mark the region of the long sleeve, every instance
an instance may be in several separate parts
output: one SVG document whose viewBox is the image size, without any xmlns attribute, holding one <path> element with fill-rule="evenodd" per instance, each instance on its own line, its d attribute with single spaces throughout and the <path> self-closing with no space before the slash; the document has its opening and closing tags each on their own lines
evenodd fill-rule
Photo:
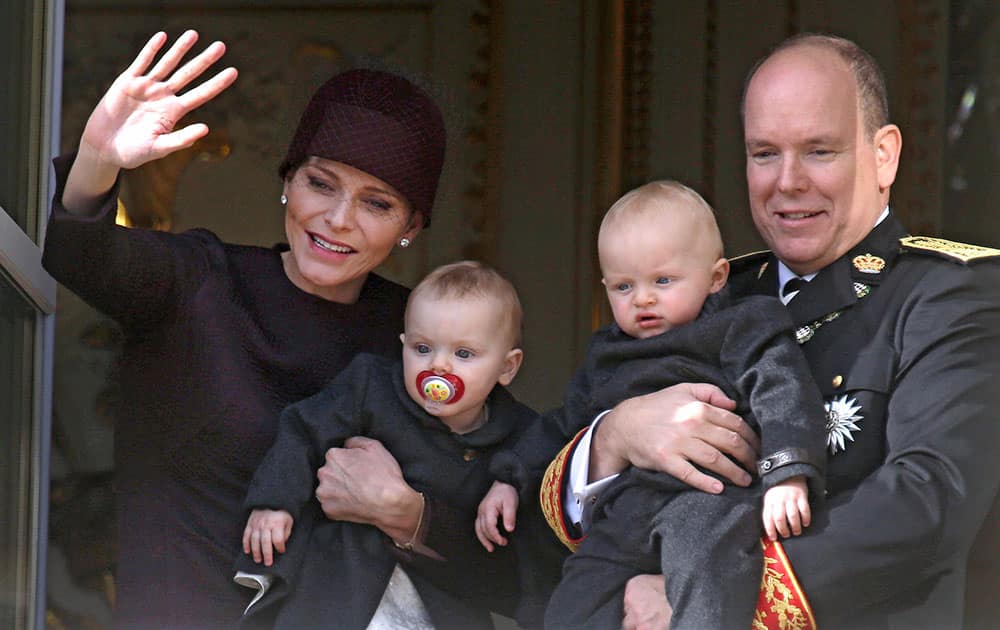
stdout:
<svg viewBox="0 0 1000 630">
<path fill-rule="evenodd" d="M 908 286 L 896 286 L 885 298 L 891 305 L 848 377 L 874 392 L 866 401 L 887 395 L 885 415 L 885 460 L 853 489 L 833 496 L 804 535 L 783 543 L 821 624 L 833 624 L 870 606 L 894 602 L 902 609 L 921 601 L 939 580 L 963 580 L 965 556 L 1000 485 L 1000 423 L 996 418 L 1000 395 L 996 380 L 1000 370 L 1000 265 L 987 263 L 966 267 L 949 262 L 936 262 L 913 269 L 905 278 Z M 867 422 L 875 422 L 873 410 L 864 408 Z M 883 285 L 869 301 L 891 288 Z M 918 625 L 931 623 L 926 616 Z"/>
<path fill-rule="evenodd" d="M 582 428 L 594 419 L 590 401 L 590 379 L 591 367 L 588 362 L 576 372 L 568 385 L 562 406 L 545 413 L 534 422 L 511 449 L 505 449 L 496 455 L 491 464 L 491 473 L 499 480 L 518 487 L 524 499 L 526 494 L 533 495 L 548 465 L 563 446 Z M 593 354 L 588 350 L 588 357 Z"/>
<path fill-rule="evenodd" d="M 54 163 L 57 182 L 43 253 L 43 265 L 57 280 L 93 306 L 128 328 L 151 326 L 174 313 L 186 293 L 197 284 L 211 262 L 203 241 L 214 237 L 207 232 L 196 230 L 182 236 L 142 229 L 130 229 L 115 225 L 117 206 L 117 185 L 106 198 L 99 213 L 91 217 L 72 216 L 61 204 L 62 195 L 74 155 L 55 158 Z"/>
<path fill-rule="evenodd" d="M 727 309 L 726 318 L 729 322 L 720 351 L 720 361 L 729 379 L 736 387 L 757 421 L 761 436 L 762 481 L 765 489 L 793 476 L 804 475 L 808 478 L 811 498 L 822 500 L 825 492 L 825 419 L 822 396 L 813 379 L 808 363 L 792 334 L 792 322 L 785 307 L 775 298 L 754 295 Z"/>
<path fill-rule="evenodd" d="M 365 415 L 363 411 L 367 384 L 371 376 L 372 356 L 360 354 L 328 385 L 317 394 L 286 407 L 281 413 L 277 436 L 274 443 L 259 465 L 249 486 L 244 505 L 246 510 L 262 508 L 287 510 L 297 522 L 302 509 L 314 496 L 317 470 L 323 465 L 326 450 L 341 445 L 349 436 L 364 434 Z"/>
</svg>

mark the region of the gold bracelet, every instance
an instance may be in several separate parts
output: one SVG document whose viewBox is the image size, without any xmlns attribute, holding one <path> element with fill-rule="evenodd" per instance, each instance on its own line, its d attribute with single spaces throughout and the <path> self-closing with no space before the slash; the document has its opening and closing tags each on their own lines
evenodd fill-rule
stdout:
<svg viewBox="0 0 1000 630">
<path fill-rule="evenodd" d="M 421 510 L 418 518 L 418 522 L 412 536 L 408 542 L 401 544 L 392 539 L 395 546 L 400 549 L 407 551 L 412 551 L 417 540 L 422 523 L 426 506 L 426 500 L 425 496 L 421 491 L 420 495 L 421 501 Z"/>
</svg>

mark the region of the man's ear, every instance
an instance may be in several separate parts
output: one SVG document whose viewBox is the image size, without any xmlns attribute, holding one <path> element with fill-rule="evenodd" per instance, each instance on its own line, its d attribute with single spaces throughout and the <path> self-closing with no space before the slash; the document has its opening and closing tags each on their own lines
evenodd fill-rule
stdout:
<svg viewBox="0 0 1000 630">
<path fill-rule="evenodd" d="M 724 287 L 728 279 L 730 268 L 729 261 L 723 257 L 717 260 L 713 265 L 712 270 L 712 282 L 710 286 L 710 293 L 716 293 Z"/>
<path fill-rule="evenodd" d="M 897 173 L 902 142 L 900 129 L 896 125 L 890 124 L 884 126 L 877 131 L 873 140 L 876 160 L 879 191 L 883 193 L 888 190 L 894 181 Z"/>
<path fill-rule="evenodd" d="M 504 359 L 503 369 L 497 381 L 502 385 L 506 386 L 510 384 L 518 372 L 523 360 L 523 351 L 519 348 L 515 348 L 508 351 Z"/>
</svg>

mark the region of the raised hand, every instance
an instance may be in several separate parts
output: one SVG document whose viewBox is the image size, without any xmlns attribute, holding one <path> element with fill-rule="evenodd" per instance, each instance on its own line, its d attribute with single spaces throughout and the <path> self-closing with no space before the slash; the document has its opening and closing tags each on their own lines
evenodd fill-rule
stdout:
<svg viewBox="0 0 1000 630">
<path fill-rule="evenodd" d="M 157 33 L 149 40 L 129 67 L 114 81 L 89 118 L 81 139 L 81 151 L 91 152 L 98 162 L 120 168 L 133 168 L 189 146 L 209 132 L 206 125 L 198 122 L 175 130 L 176 123 L 189 112 L 212 99 L 233 83 L 237 76 L 235 68 L 227 68 L 182 94 L 182 90 L 199 77 L 225 53 L 225 44 L 216 41 L 178 69 L 179 62 L 198 40 L 197 32 L 189 30 L 182 34 L 150 70 L 155 57 L 167 41 L 166 33 Z"/>
<path fill-rule="evenodd" d="M 149 71 L 150 66 L 167 39 L 166 33 L 159 32 L 149 40 L 129 67 L 114 81 L 89 118 L 82 136 L 78 153 L 69 174 L 62 199 L 63 205 L 71 214 L 95 215 L 122 168 L 133 168 L 190 146 L 208 133 L 208 126 L 198 122 L 175 130 L 176 123 L 186 114 L 215 97 L 235 81 L 238 72 L 233 68 L 226 68 L 207 80 L 181 94 L 182 90 L 202 74 L 225 53 L 225 44 L 216 41 L 178 69 L 177 65 L 198 39 L 197 32 L 190 30 L 182 35 Z"/>
</svg>

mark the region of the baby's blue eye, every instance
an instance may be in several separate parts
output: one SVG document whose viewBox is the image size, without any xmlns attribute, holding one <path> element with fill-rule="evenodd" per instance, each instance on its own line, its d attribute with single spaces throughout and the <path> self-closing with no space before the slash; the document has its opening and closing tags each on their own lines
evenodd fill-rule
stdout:
<svg viewBox="0 0 1000 630">
<path fill-rule="evenodd" d="M 426 354 L 431 352 L 430 346 L 420 343 L 422 344 L 416 344 L 415 349 L 417 353 L 422 354 Z"/>
<path fill-rule="evenodd" d="M 617 291 L 624 292 L 630 290 L 633 286 L 629 283 L 623 283 L 616 284 L 615 288 Z"/>
<path fill-rule="evenodd" d="M 469 350 L 465 349 L 458 349 L 455 353 L 459 358 L 466 359 L 470 358 L 474 355 Z"/>
<path fill-rule="evenodd" d="M 656 284 L 663 285 L 669 284 L 671 282 L 670 278 L 664 277 L 660 277 L 656 279 Z"/>
</svg>

